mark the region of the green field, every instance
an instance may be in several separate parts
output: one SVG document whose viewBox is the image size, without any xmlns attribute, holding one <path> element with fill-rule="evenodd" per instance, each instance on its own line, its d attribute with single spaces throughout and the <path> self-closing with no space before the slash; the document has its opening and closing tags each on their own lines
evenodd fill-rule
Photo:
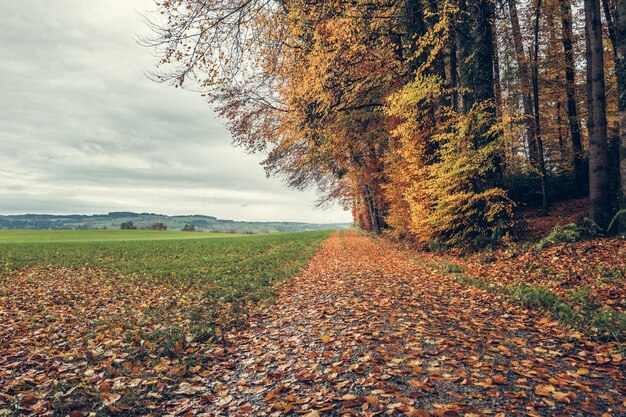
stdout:
<svg viewBox="0 0 626 417">
<path fill-rule="evenodd" d="M 87 267 L 114 271 L 142 279 L 172 280 L 192 284 L 229 280 L 273 282 L 294 272 L 309 258 L 329 232 L 324 231 L 251 235 L 234 235 L 194 232 L 118 231 L 0 231 L 0 270 L 6 271 L 32 267 L 59 268 L 76 268 Z"/>
<path fill-rule="evenodd" d="M 231 236 L 210 233 L 131 231 L 73 231 L 11 232 L 3 231 L 0 237 L 0 283 L 0 338 L 5 353 L 20 369 L 5 373 L 0 365 L 0 415 L 22 415 L 33 407 L 22 398 L 36 398 L 41 407 L 55 410 L 56 415 L 67 415 L 73 410 L 81 410 L 99 415 L 145 415 L 154 411 L 155 386 L 135 383 L 139 380 L 159 381 L 158 394 L 163 400 L 176 395 L 184 384 L 203 374 L 230 330 L 242 324 L 257 304 L 276 295 L 276 284 L 298 273 L 307 263 L 330 232 L 324 231 Z M 103 384 L 117 387 L 115 393 L 99 391 Z M 32 384 L 32 375 L 37 375 L 36 389 Z M 34 341 L 25 345 L 24 340 Z"/>
<path fill-rule="evenodd" d="M 274 284 L 297 273 L 308 261 L 330 232 L 323 231 L 250 235 L 230 235 L 195 232 L 109 231 L 58 231 L 38 232 L 26 231 L 19 233 L 3 231 L 0 246 L 0 282 L 28 273 L 51 279 L 65 275 L 79 274 L 104 276 L 120 285 L 160 288 L 167 286 L 177 289 L 184 288 L 185 294 L 194 294 L 199 308 L 209 313 L 203 327 L 214 329 L 218 324 L 228 328 L 228 322 L 238 319 L 232 310 L 240 311 L 248 308 L 253 303 L 271 297 L 275 290 Z M 227 303 L 229 318 L 215 321 L 223 312 L 222 306 Z M 31 242 L 17 241 L 29 238 Z"/>
<path fill-rule="evenodd" d="M 4 243 L 21 242 L 64 242 L 79 241 L 83 242 L 96 241 L 161 240 L 184 239 L 198 239 L 243 236 L 238 234 L 199 232 L 163 231 L 141 230 L 0 230 L 0 244 Z"/>
</svg>

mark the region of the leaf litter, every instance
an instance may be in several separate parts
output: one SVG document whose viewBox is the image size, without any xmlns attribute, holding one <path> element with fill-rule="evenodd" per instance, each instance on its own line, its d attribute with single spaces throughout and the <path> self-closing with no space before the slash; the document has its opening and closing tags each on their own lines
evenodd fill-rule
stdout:
<svg viewBox="0 0 626 417">
<path fill-rule="evenodd" d="M 24 271 L 5 279 L 0 297 L 2 361 L 0 365 L 0 408 L 17 414 L 86 416 L 97 412 L 112 415 L 247 416 L 251 415 L 358 416 L 393 415 L 424 416 L 570 416 L 587 415 L 616 416 L 626 414 L 625 362 L 612 344 L 601 344 L 519 307 L 516 303 L 460 283 L 424 263 L 411 262 L 411 254 L 379 241 L 375 242 L 350 231 L 332 234 L 302 273 L 279 286 L 280 297 L 268 308 L 261 308 L 247 320 L 245 328 L 224 334 L 224 345 L 177 338 L 175 328 L 184 326 L 187 314 L 158 315 L 176 305 L 179 312 L 192 307 L 195 299 L 179 288 L 167 286 L 120 285 L 117 277 L 94 270 L 72 270 Z"/>
<path fill-rule="evenodd" d="M 282 285 L 280 297 L 273 306 L 252 318 L 247 329 L 229 336 L 224 361 L 214 364 L 208 382 L 211 394 L 192 401 L 191 411 L 203 416 L 288 415 L 361 415 L 455 416 L 556 415 L 622 415 L 626 414 L 624 360 L 613 353 L 611 344 L 598 344 L 580 335 L 573 336 L 564 328 L 522 309 L 516 304 L 461 284 L 431 268 L 410 261 L 410 254 L 391 248 L 382 241 L 374 242 L 353 232 L 333 235 L 316 255 L 304 273 Z"/>
</svg>

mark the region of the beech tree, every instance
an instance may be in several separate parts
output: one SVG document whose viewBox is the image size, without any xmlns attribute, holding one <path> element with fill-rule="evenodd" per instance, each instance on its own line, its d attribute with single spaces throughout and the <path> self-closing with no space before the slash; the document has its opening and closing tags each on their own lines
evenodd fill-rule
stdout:
<svg viewBox="0 0 626 417">
<path fill-rule="evenodd" d="M 619 137 L 618 141 L 619 155 L 620 190 L 619 201 L 619 206 L 620 210 L 626 210 L 626 0 L 614 0 L 612 4 L 609 0 L 603 0 L 603 5 L 613 52 L 617 85 L 619 120 Z M 621 212 L 619 224 L 621 231 L 626 231 L 626 213 Z"/>
<path fill-rule="evenodd" d="M 567 109 L 568 119 L 573 155 L 573 163 L 575 182 L 579 190 L 583 191 L 584 179 L 583 152 L 578 108 L 577 99 L 575 77 L 575 65 L 573 45 L 572 14 L 570 0 L 559 0 L 560 10 L 563 52 L 565 63 L 564 69 L 565 79 L 565 86 L 567 98 Z"/>
<path fill-rule="evenodd" d="M 584 0 L 587 77 L 587 90 L 588 114 L 587 123 L 589 139 L 589 158 L 590 216 L 600 227 L 607 227 L 611 219 L 611 211 L 609 190 L 608 169 L 606 102 L 604 71 L 604 61 L 602 37 L 602 31 L 599 0 Z"/>
<path fill-rule="evenodd" d="M 539 157 L 537 151 L 535 128 L 536 121 L 533 112 L 533 102 L 531 98 L 531 87 L 528 57 L 524 49 L 517 8 L 516 0 L 508 0 L 510 18 L 518 70 L 518 77 L 521 85 L 524 116 L 524 121 L 526 128 L 526 138 L 528 149 L 530 164 L 534 169 L 539 170 Z"/>
<path fill-rule="evenodd" d="M 267 174 L 282 177 L 289 186 L 297 188 L 318 187 L 320 205 L 335 201 L 351 209 L 356 223 L 375 233 L 389 232 L 424 243 L 431 241 L 457 245 L 480 245 L 496 241 L 508 232 L 517 197 L 533 205 L 538 188 L 545 213 L 548 209 L 548 195 L 555 199 L 585 194 L 585 163 L 589 154 L 590 216 L 605 229 L 614 213 L 608 187 L 610 171 L 607 149 L 607 120 L 614 124 L 612 113 L 607 116 L 599 0 L 585 1 L 587 60 L 583 59 L 582 31 L 572 25 L 579 0 L 507 0 L 505 4 L 484 0 L 263 0 L 167 0 L 158 3 L 158 16 L 151 23 L 155 35 L 144 43 L 156 49 L 161 58 L 154 79 L 200 90 L 228 124 L 236 144 L 254 152 L 265 152 L 264 168 Z M 614 46 L 615 73 L 623 74 L 623 0 L 605 1 L 607 29 Z M 623 128 L 624 93 L 620 74 L 618 83 Z M 587 71 L 587 92 L 577 83 Z M 586 128 L 581 127 L 581 116 L 589 119 Z M 572 178 L 573 188 L 561 190 Z"/>
</svg>

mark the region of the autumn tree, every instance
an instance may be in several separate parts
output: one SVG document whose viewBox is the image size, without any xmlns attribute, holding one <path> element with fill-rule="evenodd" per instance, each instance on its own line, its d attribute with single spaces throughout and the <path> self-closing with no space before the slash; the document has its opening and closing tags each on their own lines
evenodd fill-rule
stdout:
<svg viewBox="0 0 626 417">
<path fill-rule="evenodd" d="M 228 124 L 235 143 L 249 151 L 265 153 L 264 167 L 268 175 L 279 176 L 293 188 L 318 187 L 320 205 L 335 201 L 351 209 L 357 224 L 378 234 L 386 231 L 424 242 L 434 239 L 457 245 L 495 240 L 506 232 L 515 205 L 508 191 L 519 196 L 529 189 L 531 204 L 540 184 L 545 212 L 551 183 L 553 192 L 566 177 L 572 177 L 578 194 L 584 193 L 585 143 L 589 142 L 592 217 L 604 228 L 612 212 L 606 182 L 606 106 L 600 83 L 606 63 L 602 59 L 602 26 L 594 7 L 587 24 L 588 65 L 581 58 L 581 33 L 573 27 L 572 13 L 579 8 L 568 0 L 508 0 L 504 2 L 456 0 L 265 0 L 170 0 L 159 3 L 159 17 L 151 21 L 155 35 L 144 43 L 155 48 L 162 58 L 154 79 L 201 90 Z M 604 5 L 618 75 L 623 21 L 623 0 L 607 0 Z M 578 89 L 576 72 L 589 69 L 589 93 Z M 582 128 L 579 118 L 589 116 L 587 129 Z M 588 99 L 588 110 L 580 104 Z"/>
<path fill-rule="evenodd" d="M 600 227 L 607 227 L 611 218 L 611 210 L 609 190 L 607 136 L 606 99 L 604 73 L 604 61 L 602 37 L 602 31 L 599 0 L 584 0 L 585 20 L 586 52 L 587 76 L 587 92 L 588 112 L 587 125 L 589 137 L 589 150 L 590 216 Z"/>
<path fill-rule="evenodd" d="M 573 45 L 572 14 L 570 0 L 559 0 L 563 51 L 565 63 L 564 67 L 565 81 L 565 85 L 567 100 L 567 111 L 573 157 L 573 163 L 575 182 L 579 190 L 583 191 L 584 177 L 583 152 L 580 125 L 576 91 L 575 72 L 575 65 Z"/>
<path fill-rule="evenodd" d="M 533 105 L 535 138 L 536 154 L 538 160 L 542 199 L 542 208 L 545 215 L 548 211 L 547 178 L 545 163 L 543 140 L 541 133 L 540 113 L 539 102 L 540 102 L 539 93 L 539 27 L 542 8 L 542 0 L 536 0 L 534 15 L 534 27 L 533 31 L 534 35 L 533 43 L 532 66 Z"/>
<path fill-rule="evenodd" d="M 521 87 L 524 116 L 525 132 L 528 149 L 530 164 L 534 169 L 539 169 L 539 157 L 537 151 L 535 128 L 535 119 L 533 113 L 533 102 L 531 98 L 531 90 L 530 73 L 528 61 L 528 57 L 524 49 L 523 40 L 517 8 L 517 0 L 508 0 L 508 5 L 516 57 L 518 77 Z"/>
<path fill-rule="evenodd" d="M 626 1 L 622 0 L 602 0 L 605 17 L 607 23 L 609 36 L 611 40 L 617 85 L 617 102 L 619 114 L 619 137 L 618 141 L 620 186 L 619 203 L 620 210 L 626 210 Z M 621 231 L 626 231 L 626 214 L 621 214 L 619 224 Z"/>
<path fill-rule="evenodd" d="M 626 0 L 615 0 L 614 25 L 614 37 L 613 44 L 615 52 L 615 64 L 618 86 L 618 94 L 619 126 L 619 141 L 620 163 L 619 169 L 620 177 L 620 199 L 619 204 L 620 210 L 626 210 Z M 626 231 L 626 214 L 622 213 L 620 219 L 620 229 L 622 232 Z"/>
</svg>

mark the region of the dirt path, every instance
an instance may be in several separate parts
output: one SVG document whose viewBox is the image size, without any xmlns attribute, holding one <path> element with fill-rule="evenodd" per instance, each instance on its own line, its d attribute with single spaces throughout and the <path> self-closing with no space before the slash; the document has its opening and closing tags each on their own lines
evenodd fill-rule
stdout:
<svg viewBox="0 0 626 417">
<path fill-rule="evenodd" d="M 573 337 L 560 327 L 490 294 L 454 283 L 450 276 L 443 276 L 407 260 L 407 255 L 374 243 L 351 232 L 334 234 L 313 259 L 308 269 L 284 285 L 279 298 L 266 313 L 252 318 L 250 327 L 238 334 L 232 345 L 216 354 L 220 360 L 207 380 L 213 393 L 199 398 L 181 400 L 171 410 L 180 414 L 225 415 L 389 415 L 438 416 L 515 415 L 626 415 L 626 384 L 624 361 L 581 337 Z"/>
</svg>

